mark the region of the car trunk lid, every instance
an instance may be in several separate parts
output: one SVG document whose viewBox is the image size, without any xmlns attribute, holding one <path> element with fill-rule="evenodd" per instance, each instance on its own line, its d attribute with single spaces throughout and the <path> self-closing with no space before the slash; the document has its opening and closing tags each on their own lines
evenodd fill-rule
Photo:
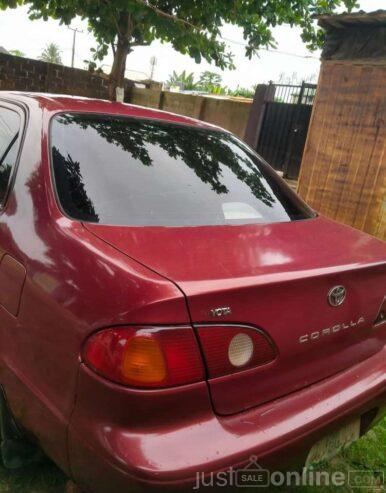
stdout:
<svg viewBox="0 0 386 493">
<path fill-rule="evenodd" d="M 277 398 L 326 378 L 363 360 L 381 349 L 385 343 L 385 331 L 372 327 L 385 293 L 386 253 L 383 243 L 359 232 L 326 219 L 319 217 L 302 221 L 269 225 L 218 226 L 183 228 L 143 227 L 120 227 L 84 224 L 89 230 L 121 251 L 177 284 L 186 296 L 192 322 L 195 327 L 220 324 L 247 325 L 264 331 L 276 346 L 277 356 L 274 361 L 259 367 L 212 379 L 208 382 L 215 411 L 220 414 L 232 414 Z M 334 286 L 344 286 L 347 293 L 344 303 L 336 308 L 328 304 L 328 293 Z"/>
</svg>

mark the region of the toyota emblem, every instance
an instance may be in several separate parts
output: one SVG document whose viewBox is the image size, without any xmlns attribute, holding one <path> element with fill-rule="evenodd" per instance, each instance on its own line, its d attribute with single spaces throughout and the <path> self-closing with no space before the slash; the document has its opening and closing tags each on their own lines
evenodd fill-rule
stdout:
<svg viewBox="0 0 386 493">
<path fill-rule="evenodd" d="M 344 286 L 336 286 L 330 290 L 328 294 L 328 300 L 329 304 L 333 307 L 337 307 L 343 304 L 344 301 L 346 296 L 346 290 Z"/>
</svg>

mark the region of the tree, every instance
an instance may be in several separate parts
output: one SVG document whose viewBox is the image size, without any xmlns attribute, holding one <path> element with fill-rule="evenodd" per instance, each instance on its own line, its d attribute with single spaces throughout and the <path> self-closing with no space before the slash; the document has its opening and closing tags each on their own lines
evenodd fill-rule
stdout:
<svg viewBox="0 0 386 493">
<path fill-rule="evenodd" d="M 62 64 L 61 57 L 61 52 L 58 45 L 54 43 L 48 43 L 39 58 L 41 60 L 49 63 Z"/>
<path fill-rule="evenodd" d="M 286 72 L 281 72 L 278 79 L 278 83 L 280 84 L 297 85 L 301 85 L 303 81 L 304 82 L 312 83 L 316 83 L 318 78 L 318 73 L 311 73 L 306 76 L 299 76 L 299 74 L 295 71 L 290 74 L 284 73 Z"/>
<path fill-rule="evenodd" d="M 175 71 L 170 75 L 168 80 L 166 84 L 168 87 L 177 86 L 181 87 L 182 89 L 189 90 L 193 90 L 197 88 L 197 84 L 194 80 L 194 73 L 188 73 L 187 74 L 185 70 L 179 74 Z"/>
<path fill-rule="evenodd" d="M 115 100 L 117 87 L 123 87 L 123 82 L 127 55 L 138 45 L 147 45 L 156 39 L 170 43 L 179 52 L 190 55 L 199 64 L 203 58 L 210 63 L 214 63 L 221 69 L 232 67 L 232 56 L 221 36 L 221 29 L 225 23 L 241 27 L 246 44 L 246 54 L 249 58 L 258 52 L 259 48 L 275 46 L 271 28 L 284 23 L 301 28 L 303 40 L 313 49 L 323 41 L 323 32 L 315 28 L 312 18 L 313 14 L 332 13 L 344 6 L 350 10 L 356 5 L 357 0 L 280 0 L 213 0 L 209 2 L 202 0 L 92 0 L 0 0 L 0 7 L 5 8 L 24 4 L 28 5 L 31 19 L 54 17 L 68 26 L 77 15 L 86 20 L 99 45 L 98 56 L 103 57 L 107 54 L 109 45 L 113 48 L 114 60 L 110 75 L 110 98 Z"/>
<path fill-rule="evenodd" d="M 278 81 L 279 84 L 298 85 L 302 83 L 302 79 L 295 70 L 290 74 L 289 74 L 285 72 L 281 72 L 279 76 Z"/>
<path fill-rule="evenodd" d="M 236 89 L 228 91 L 228 95 L 236 97 L 240 97 L 253 99 L 256 91 L 256 85 L 255 85 L 250 88 L 246 88 L 238 86 L 237 87 Z"/>
<path fill-rule="evenodd" d="M 9 53 L 15 56 L 21 57 L 25 57 L 25 53 L 17 49 L 13 49 L 15 50 L 10 50 Z"/>
<path fill-rule="evenodd" d="M 222 79 L 221 75 L 211 71 L 205 71 L 200 74 L 199 84 L 202 89 L 207 90 L 212 88 L 215 86 L 221 86 L 222 80 Z"/>
</svg>

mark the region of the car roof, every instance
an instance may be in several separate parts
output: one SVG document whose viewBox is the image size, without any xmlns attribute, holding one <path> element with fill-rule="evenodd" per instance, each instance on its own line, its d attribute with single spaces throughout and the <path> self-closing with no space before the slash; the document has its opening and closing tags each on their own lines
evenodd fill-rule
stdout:
<svg viewBox="0 0 386 493">
<path fill-rule="evenodd" d="M 100 99 L 76 96 L 57 94 L 10 91 L 0 91 L 0 100 L 5 100 L 11 102 L 19 102 L 29 107 L 38 105 L 42 109 L 51 113 L 66 112 L 80 112 L 110 114 L 116 115 L 131 116 L 146 119 L 155 119 L 159 120 L 215 130 L 224 130 L 219 127 L 193 118 L 164 111 L 125 103 L 118 103 Z"/>
</svg>

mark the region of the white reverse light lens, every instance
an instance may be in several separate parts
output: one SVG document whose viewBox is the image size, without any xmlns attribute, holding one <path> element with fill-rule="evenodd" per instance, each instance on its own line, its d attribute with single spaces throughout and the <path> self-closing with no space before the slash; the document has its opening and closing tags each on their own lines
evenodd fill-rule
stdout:
<svg viewBox="0 0 386 493">
<path fill-rule="evenodd" d="M 252 357 L 253 351 L 253 342 L 251 338 L 247 335 L 243 333 L 240 333 L 234 336 L 229 345 L 228 352 L 229 361 L 232 365 L 236 367 L 240 367 L 248 363 Z"/>
</svg>

